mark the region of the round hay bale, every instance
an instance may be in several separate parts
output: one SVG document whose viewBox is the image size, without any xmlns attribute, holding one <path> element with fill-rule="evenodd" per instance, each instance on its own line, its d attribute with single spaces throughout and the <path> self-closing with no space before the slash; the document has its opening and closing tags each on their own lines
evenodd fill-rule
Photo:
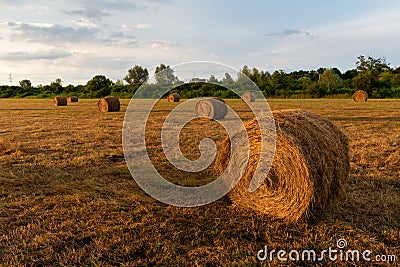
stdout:
<svg viewBox="0 0 400 267">
<path fill-rule="evenodd" d="M 244 175 L 229 194 L 233 203 L 239 207 L 250 208 L 262 214 L 266 214 L 271 218 L 278 219 L 286 223 L 291 223 L 311 217 L 317 212 L 324 209 L 331 199 L 338 194 L 348 177 L 349 169 L 349 155 L 348 140 L 345 134 L 330 121 L 318 115 L 302 110 L 284 110 L 273 112 L 276 128 L 276 147 L 273 164 L 269 172 L 265 174 L 265 181 L 258 189 L 251 193 L 249 191 L 249 185 L 258 163 L 260 157 L 261 145 L 260 129 L 255 119 L 245 123 L 249 140 L 250 148 L 249 161 Z M 216 169 L 221 175 L 225 170 L 229 162 L 231 146 L 230 140 L 227 138 L 223 141 L 221 151 L 216 158 Z M 233 142 L 248 142 L 243 132 L 239 132 L 232 138 Z M 240 158 L 237 162 L 245 162 L 246 153 L 239 151 L 232 151 L 233 155 Z M 273 131 L 269 131 L 268 139 L 274 137 Z M 272 120 L 268 116 L 260 120 Z"/>
<path fill-rule="evenodd" d="M 78 101 L 78 97 L 76 96 L 70 96 L 68 99 L 70 103 L 77 103 Z"/>
<path fill-rule="evenodd" d="M 101 98 L 98 102 L 98 107 L 99 111 L 104 112 L 113 112 L 120 111 L 120 102 L 118 98 L 116 97 L 110 96 L 109 96 Z"/>
<path fill-rule="evenodd" d="M 168 101 L 171 102 L 179 102 L 180 100 L 180 95 L 176 93 L 172 93 L 174 94 L 170 94 L 168 97 Z"/>
<path fill-rule="evenodd" d="M 195 110 L 197 116 L 213 120 L 223 120 L 227 113 L 227 107 L 224 101 L 223 100 L 221 101 L 215 98 L 207 98 L 201 100 L 196 103 Z"/>
<path fill-rule="evenodd" d="M 247 92 L 243 94 L 241 98 L 243 100 L 241 101 L 248 102 L 255 102 L 256 99 L 254 94 L 249 92 Z"/>
<path fill-rule="evenodd" d="M 367 102 L 368 98 L 368 96 L 367 92 L 362 90 L 360 90 L 356 91 L 353 95 L 352 98 L 354 102 Z"/>
<path fill-rule="evenodd" d="M 67 106 L 67 98 L 64 96 L 56 96 L 55 98 L 54 96 L 53 102 L 55 106 Z"/>
<path fill-rule="evenodd" d="M 211 97 L 214 99 L 218 100 L 223 103 L 226 104 L 226 103 L 222 98 L 218 97 Z"/>
</svg>

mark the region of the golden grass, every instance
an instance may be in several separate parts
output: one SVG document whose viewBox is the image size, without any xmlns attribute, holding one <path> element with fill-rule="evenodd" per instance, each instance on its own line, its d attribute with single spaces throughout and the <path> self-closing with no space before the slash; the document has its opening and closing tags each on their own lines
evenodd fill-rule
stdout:
<svg viewBox="0 0 400 267">
<path fill-rule="evenodd" d="M 209 205 L 195 208 L 178 208 L 159 203 L 144 193 L 132 179 L 124 163 L 121 142 L 121 128 L 128 100 L 121 100 L 121 113 L 98 113 L 96 100 L 80 100 L 79 105 L 59 108 L 52 106 L 52 100 L 8 100 L 0 100 L 0 139 L 4 140 L 0 153 L 0 265 L 5 266 L 136 266 L 155 265 L 174 266 L 257 265 L 256 252 L 266 245 L 272 249 L 311 249 L 320 250 L 334 247 L 337 238 L 346 238 L 351 249 L 372 250 L 374 254 L 400 254 L 400 154 L 400 100 L 370 100 L 362 106 L 354 104 L 351 100 L 269 100 L 273 109 L 301 108 L 317 113 L 334 121 L 350 137 L 351 163 L 350 179 L 344 199 L 334 203 L 313 222 L 287 226 L 268 221 L 267 217 L 232 206 L 226 197 Z M 171 181 L 191 186 L 206 183 L 216 178 L 213 166 L 198 174 L 179 173 L 166 161 L 159 144 L 159 127 L 163 117 L 177 104 L 163 100 L 156 107 L 148 126 L 149 151 L 158 170 Z M 219 145 L 224 136 L 223 129 L 214 121 L 190 122 L 180 136 L 182 152 L 193 159 L 199 156 L 197 146 L 202 137 L 213 137 Z M 227 104 L 238 110 L 244 121 L 253 118 L 242 100 L 228 100 Z M 338 264 L 325 261 L 320 266 Z"/>
</svg>

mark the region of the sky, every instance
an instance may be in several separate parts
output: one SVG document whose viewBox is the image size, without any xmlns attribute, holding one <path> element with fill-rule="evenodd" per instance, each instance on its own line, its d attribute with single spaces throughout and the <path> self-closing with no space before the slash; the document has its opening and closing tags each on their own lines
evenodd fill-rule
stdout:
<svg viewBox="0 0 400 267">
<path fill-rule="evenodd" d="M 60 77 L 64 84 L 84 84 L 95 75 L 104 75 L 113 80 L 122 79 L 130 68 L 137 64 L 147 68 L 151 74 L 160 62 L 170 66 L 192 61 L 209 61 L 222 63 L 239 70 L 245 65 L 272 72 L 276 70 L 290 71 L 337 67 L 343 72 L 354 67 L 358 55 L 385 57 L 392 67 L 400 66 L 400 33 L 400 2 L 391 0 L 346 0 L 327 1 L 313 0 L 291 1 L 287 0 L 275 1 L 201 0 L 93 0 L 89 1 L 67 0 L 0 0 L 0 84 L 10 84 L 10 73 L 14 85 L 27 78 L 35 85 L 49 83 Z"/>
</svg>

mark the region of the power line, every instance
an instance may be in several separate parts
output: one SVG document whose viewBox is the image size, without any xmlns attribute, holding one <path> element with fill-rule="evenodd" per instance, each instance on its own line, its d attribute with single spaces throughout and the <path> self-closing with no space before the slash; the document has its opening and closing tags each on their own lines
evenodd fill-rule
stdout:
<svg viewBox="0 0 400 267">
<path fill-rule="evenodd" d="M 10 73 L 9 76 L 10 85 L 12 85 L 12 73 Z"/>
</svg>

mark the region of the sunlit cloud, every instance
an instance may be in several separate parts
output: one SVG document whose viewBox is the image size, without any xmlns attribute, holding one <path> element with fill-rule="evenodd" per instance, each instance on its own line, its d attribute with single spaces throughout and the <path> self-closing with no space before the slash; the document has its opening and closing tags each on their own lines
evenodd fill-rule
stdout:
<svg viewBox="0 0 400 267">
<path fill-rule="evenodd" d="M 153 28 L 153 25 L 146 23 L 142 23 L 144 24 L 139 24 L 135 25 L 138 27 L 136 28 L 142 29 L 146 29 Z"/>
</svg>

